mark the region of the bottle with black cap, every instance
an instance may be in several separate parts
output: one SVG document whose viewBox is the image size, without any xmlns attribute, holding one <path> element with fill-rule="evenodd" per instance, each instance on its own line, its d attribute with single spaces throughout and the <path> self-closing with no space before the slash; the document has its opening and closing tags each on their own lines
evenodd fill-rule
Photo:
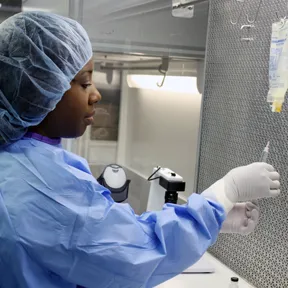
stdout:
<svg viewBox="0 0 288 288">
<path fill-rule="evenodd" d="M 238 282 L 239 284 L 239 279 L 236 277 L 232 277 L 231 280 L 229 288 L 239 288 Z"/>
</svg>

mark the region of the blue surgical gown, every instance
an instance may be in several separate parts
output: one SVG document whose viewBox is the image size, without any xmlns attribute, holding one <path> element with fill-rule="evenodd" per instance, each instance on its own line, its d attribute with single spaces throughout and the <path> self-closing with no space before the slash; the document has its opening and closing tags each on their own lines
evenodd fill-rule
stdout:
<svg viewBox="0 0 288 288">
<path fill-rule="evenodd" d="M 162 211 L 145 213 L 137 217 L 129 205 L 115 203 L 110 196 L 110 192 L 98 184 L 92 175 L 85 160 L 64 150 L 60 145 L 51 145 L 32 139 L 25 138 L 0 150 L 0 288 L 75 288 L 78 284 L 85 287 L 114 288 L 122 288 L 153 287 L 175 276 L 193 264 L 203 255 L 207 248 L 215 242 L 225 216 L 223 208 L 216 202 L 206 200 L 203 196 L 194 194 L 190 197 L 187 205 L 165 205 Z"/>
</svg>

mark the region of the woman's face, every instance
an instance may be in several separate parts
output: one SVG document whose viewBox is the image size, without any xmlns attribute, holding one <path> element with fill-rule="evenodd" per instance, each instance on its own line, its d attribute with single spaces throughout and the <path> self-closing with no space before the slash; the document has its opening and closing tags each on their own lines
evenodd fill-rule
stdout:
<svg viewBox="0 0 288 288">
<path fill-rule="evenodd" d="M 61 101 L 57 105 L 55 109 L 47 115 L 43 122 L 32 130 L 46 137 L 55 138 L 59 137 L 64 138 L 75 138 L 83 135 L 87 127 L 93 123 L 93 117 L 95 113 L 95 104 L 101 100 L 101 96 L 92 81 L 93 65 L 93 60 L 91 59 L 75 77 L 72 81 L 70 90 L 65 93 Z"/>
</svg>

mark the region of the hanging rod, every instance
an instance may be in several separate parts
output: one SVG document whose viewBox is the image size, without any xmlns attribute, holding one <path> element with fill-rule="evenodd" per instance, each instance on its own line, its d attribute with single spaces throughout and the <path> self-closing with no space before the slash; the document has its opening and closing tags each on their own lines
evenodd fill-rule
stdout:
<svg viewBox="0 0 288 288">
<path fill-rule="evenodd" d="M 100 66 L 101 70 L 117 70 L 121 71 L 130 70 L 157 70 L 159 69 L 159 65 L 155 66 L 133 66 L 115 65 L 109 65 L 109 66 L 105 64 L 101 63 Z"/>
<path fill-rule="evenodd" d="M 148 65 L 139 66 L 127 65 L 127 66 L 119 64 L 121 65 L 116 65 L 109 63 L 101 63 L 100 65 L 100 69 L 103 70 L 117 70 L 121 71 L 130 70 L 155 70 L 167 72 L 169 66 L 169 62 L 172 60 L 168 58 L 170 57 L 164 57 L 163 56 L 162 61 L 160 64 L 147 66 Z"/>
<path fill-rule="evenodd" d="M 173 7 L 173 9 L 185 8 L 191 6 L 191 5 L 195 5 L 203 2 L 207 2 L 210 0 L 194 0 L 194 1 L 192 0 L 192 1 L 185 3 L 174 4 Z"/>
</svg>

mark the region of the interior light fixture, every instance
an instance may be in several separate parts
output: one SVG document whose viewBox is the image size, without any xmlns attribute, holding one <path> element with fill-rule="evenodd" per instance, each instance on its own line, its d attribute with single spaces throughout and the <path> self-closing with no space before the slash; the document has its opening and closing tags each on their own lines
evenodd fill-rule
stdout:
<svg viewBox="0 0 288 288">
<path fill-rule="evenodd" d="M 26 12 L 35 11 L 50 12 L 50 13 L 54 11 L 50 9 L 48 9 L 35 7 L 23 6 L 22 9 L 22 11 Z"/>
<path fill-rule="evenodd" d="M 200 94 L 197 88 L 197 77 L 177 76 L 167 76 L 162 87 L 158 87 L 157 83 L 161 83 L 164 77 L 160 75 L 159 76 L 155 75 L 140 75 L 132 74 L 127 76 L 127 83 L 130 88 L 146 89 L 158 91 L 165 91 L 180 92 L 185 93 Z"/>
</svg>

